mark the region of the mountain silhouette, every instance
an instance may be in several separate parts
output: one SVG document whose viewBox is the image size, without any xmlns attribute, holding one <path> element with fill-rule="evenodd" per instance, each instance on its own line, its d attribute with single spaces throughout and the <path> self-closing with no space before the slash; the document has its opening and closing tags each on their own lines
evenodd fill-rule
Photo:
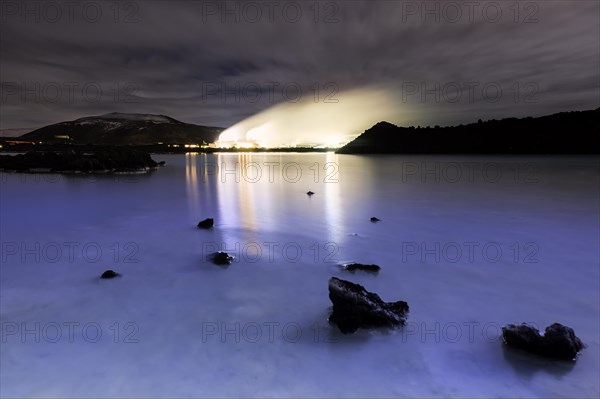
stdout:
<svg viewBox="0 0 600 399">
<path fill-rule="evenodd" d="M 354 140 L 337 150 L 341 154 L 391 154 L 395 153 L 416 154 L 431 154 L 454 153 L 472 154 L 476 153 L 495 154 L 535 154 L 550 153 L 595 154 L 600 153 L 600 148 L 595 143 L 600 131 L 600 108 L 594 110 L 566 112 L 540 117 L 510 118 L 499 120 L 480 121 L 471 124 L 448 127 L 399 127 L 387 122 L 379 122 Z"/>
<path fill-rule="evenodd" d="M 217 127 L 211 127 L 185 123 L 163 115 L 141 114 L 130 114 L 113 112 L 105 115 L 85 117 L 70 121 L 49 125 L 20 136 L 20 140 L 41 141 L 47 144 L 62 143 L 108 145 L 151 145 L 161 142 L 165 144 L 194 144 L 213 143 L 224 129 Z"/>
</svg>

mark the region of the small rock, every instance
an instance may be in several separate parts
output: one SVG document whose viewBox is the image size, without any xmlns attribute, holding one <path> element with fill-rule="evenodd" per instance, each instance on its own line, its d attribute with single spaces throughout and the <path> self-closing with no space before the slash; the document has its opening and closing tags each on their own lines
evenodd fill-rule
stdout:
<svg viewBox="0 0 600 399">
<path fill-rule="evenodd" d="M 554 323 L 546 328 L 543 337 L 537 329 L 526 324 L 516 325 L 510 324 L 502 328 L 503 338 L 504 342 L 509 346 L 542 356 L 551 358 L 567 360 L 572 360 L 576 359 L 577 355 L 585 346 L 579 338 L 575 334 L 572 328 L 564 326 L 558 323 Z"/>
<path fill-rule="evenodd" d="M 214 219 L 212 218 L 208 218 L 204 220 L 199 222 L 197 226 L 198 228 L 202 228 L 207 229 L 212 228 L 214 224 Z"/>
<path fill-rule="evenodd" d="M 372 217 L 371 216 L 370 221 L 374 223 L 381 221 L 382 220 L 376 217 Z"/>
<path fill-rule="evenodd" d="M 156 163 L 158 164 L 156 165 L 160 166 L 164 166 L 166 165 L 166 161 L 160 161 Z"/>
<path fill-rule="evenodd" d="M 214 254 L 212 259 L 213 263 L 217 264 L 218 265 L 230 265 L 232 262 L 234 258 L 225 252 L 219 251 Z"/>
<path fill-rule="evenodd" d="M 381 267 L 373 264 L 369 265 L 357 263 L 352 263 L 344 266 L 344 269 L 353 272 L 357 270 L 363 271 L 376 274 L 380 271 Z"/>
<path fill-rule="evenodd" d="M 111 279 L 120 276 L 120 274 L 112 270 L 106 270 L 100 277 L 103 279 Z"/>
<path fill-rule="evenodd" d="M 309 196 L 311 196 L 315 194 L 314 192 L 310 191 L 309 190 L 306 194 Z"/>
<path fill-rule="evenodd" d="M 333 311 L 328 320 L 339 327 L 342 333 L 346 334 L 355 332 L 359 328 L 371 328 L 386 327 L 390 328 L 404 325 L 409 309 L 408 303 L 402 301 L 385 303 L 377 294 L 369 292 L 362 286 L 348 281 L 332 277 L 329 281 L 329 297 L 333 304 Z"/>
</svg>

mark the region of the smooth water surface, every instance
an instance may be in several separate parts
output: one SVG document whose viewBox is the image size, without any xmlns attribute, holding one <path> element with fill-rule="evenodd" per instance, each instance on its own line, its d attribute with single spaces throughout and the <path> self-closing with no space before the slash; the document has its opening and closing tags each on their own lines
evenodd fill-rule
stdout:
<svg viewBox="0 0 600 399">
<path fill-rule="evenodd" d="M 2 397 L 500 397 L 512 398 L 597 397 L 599 390 L 599 291 L 599 160 L 563 157 L 353 156 L 327 153 L 304 154 L 238 154 L 153 155 L 154 159 L 167 161 L 167 166 L 146 175 L 90 176 L 33 175 L 2 173 L 0 189 L 2 258 L 0 268 L 0 314 L 2 325 L 0 361 L 0 393 Z M 343 335 L 327 323 L 330 306 L 326 282 L 333 276 L 357 282 L 387 301 L 406 300 L 411 308 L 405 329 Z M 587 346 L 576 363 L 543 360 L 505 349 L 499 333 L 502 324 L 530 322 L 542 329 L 555 321 L 571 326 Z M 383 267 L 379 275 L 345 272 L 339 265 L 348 262 L 374 263 Z M 211 264 L 208 255 L 222 249 L 236 257 L 227 269 Z M 199 230 L 195 224 L 208 217 L 216 219 L 213 230 Z M 112 281 L 97 278 L 107 268 L 123 274 Z M 372 215 L 382 220 L 371 224 Z"/>
</svg>

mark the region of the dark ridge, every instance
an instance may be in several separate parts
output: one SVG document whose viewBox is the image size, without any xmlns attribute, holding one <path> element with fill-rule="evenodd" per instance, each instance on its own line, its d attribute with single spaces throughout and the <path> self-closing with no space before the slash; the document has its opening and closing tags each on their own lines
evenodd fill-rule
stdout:
<svg viewBox="0 0 600 399">
<path fill-rule="evenodd" d="M 384 121 L 376 124 L 354 140 L 336 151 L 341 154 L 441 154 L 448 153 L 473 154 L 600 154 L 600 147 L 593 145 L 600 132 L 600 108 L 595 110 L 566 112 L 536 118 L 530 117 L 520 119 L 512 118 L 497 120 L 480 121 L 471 124 L 448 127 L 400 127 Z"/>
<path fill-rule="evenodd" d="M 47 144 L 65 144 L 124 145 L 145 146 L 159 143 L 170 144 L 207 144 L 216 141 L 223 128 L 196 125 L 185 123 L 164 115 L 140 114 L 127 114 L 114 112 L 105 115 L 85 117 L 70 121 L 49 125 L 20 136 L 20 140 L 40 142 Z"/>
</svg>

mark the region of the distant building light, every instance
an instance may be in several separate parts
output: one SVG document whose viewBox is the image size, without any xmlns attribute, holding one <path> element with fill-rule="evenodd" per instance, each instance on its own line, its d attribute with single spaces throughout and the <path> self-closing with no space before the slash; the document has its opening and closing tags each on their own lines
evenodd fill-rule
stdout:
<svg viewBox="0 0 600 399">
<path fill-rule="evenodd" d="M 35 145 L 36 143 L 32 141 L 13 140 L 7 140 L 6 143 L 10 145 L 27 144 Z"/>
</svg>

